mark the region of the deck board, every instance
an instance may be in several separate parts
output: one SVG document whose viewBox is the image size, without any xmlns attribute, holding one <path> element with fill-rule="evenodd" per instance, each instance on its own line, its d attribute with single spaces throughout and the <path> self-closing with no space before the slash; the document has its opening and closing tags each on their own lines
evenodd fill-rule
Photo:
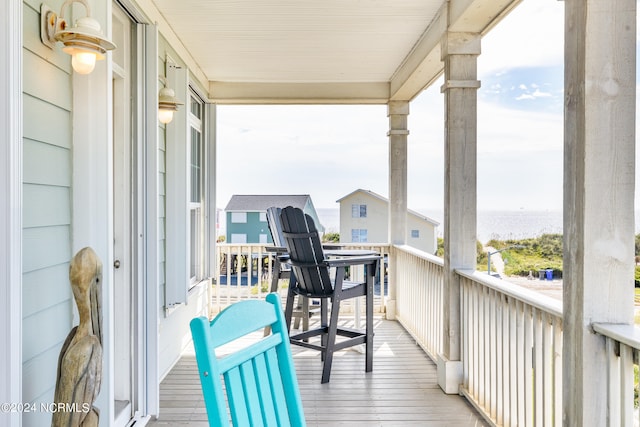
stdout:
<svg viewBox="0 0 640 427">
<path fill-rule="evenodd" d="M 398 322 L 377 319 L 375 324 L 374 353 L 374 368 L 372 373 L 364 373 L 364 355 L 355 349 L 347 349 L 335 354 L 330 383 L 320 384 L 322 366 L 319 353 L 292 345 L 296 368 L 306 419 L 309 427 L 341 426 L 448 426 L 452 427 L 481 426 L 487 425 L 480 415 L 461 396 L 444 394 L 437 384 L 436 366 L 402 327 Z M 160 418 L 147 424 L 151 426 L 208 426 L 194 355 L 187 352 L 160 385 Z"/>
</svg>

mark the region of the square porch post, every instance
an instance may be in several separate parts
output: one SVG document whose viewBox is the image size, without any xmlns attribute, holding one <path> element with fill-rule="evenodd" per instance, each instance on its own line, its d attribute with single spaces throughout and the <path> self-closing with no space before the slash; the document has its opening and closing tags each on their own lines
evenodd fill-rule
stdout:
<svg viewBox="0 0 640 427">
<path fill-rule="evenodd" d="M 480 35 L 473 33 L 457 33 L 449 32 L 444 35 L 441 43 L 444 66 L 445 80 L 442 90 L 445 101 L 445 158 L 444 245 L 445 249 L 444 262 L 443 329 L 443 353 L 438 356 L 438 384 L 447 393 L 458 393 L 462 380 L 460 305 L 460 277 L 455 273 L 456 269 L 476 269 L 477 193 L 476 185 L 477 167 L 477 90 L 480 86 L 477 76 L 477 58 L 480 53 Z"/>
<path fill-rule="evenodd" d="M 389 222 L 388 228 L 389 232 L 388 240 L 391 245 L 402 245 L 406 243 L 408 202 L 407 201 L 407 150 L 409 101 L 390 101 L 388 105 L 389 129 L 388 133 L 389 141 Z M 386 318 L 390 320 L 395 319 L 396 313 L 396 262 L 390 262 L 389 267 L 389 282 L 388 297 L 386 305 Z"/>
<path fill-rule="evenodd" d="M 636 39 L 636 0 L 565 0 L 565 122 L 564 145 L 564 237 L 563 307 L 564 315 L 563 356 L 563 424 L 567 426 L 597 425 L 604 426 L 610 423 L 606 397 L 607 375 L 604 338 L 592 332 L 591 324 L 595 322 L 633 324 L 635 146 L 635 109 L 636 87 L 635 59 Z"/>
</svg>

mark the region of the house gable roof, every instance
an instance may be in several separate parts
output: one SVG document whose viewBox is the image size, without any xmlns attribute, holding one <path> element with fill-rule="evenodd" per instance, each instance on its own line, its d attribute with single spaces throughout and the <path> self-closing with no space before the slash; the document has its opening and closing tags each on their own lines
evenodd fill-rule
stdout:
<svg viewBox="0 0 640 427">
<path fill-rule="evenodd" d="M 340 203 L 345 199 L 349 198 L 357 193 L 363 193 L 371 197 L 378 199 L 383 202 L 388 204 L 390 200 L 374 192 L 369 190 L 358 189 L 354 191 L 341 198 L 335 202 Z M 436 226 L 440 225 L 439 222 L 416 211 L 409 209 L 407 211 L 408 214 L 428 222 Z"/>
<path fill-rule="evenodd" d="M 258 212 L 265 211 L 270 207 L 274 206 L 283 208 L 289 206 L 297 207 L 304 210 L 310 200 L 310 195 L 233 195 L 227 205 L 224 211 L 247 211 Z"/>
</svg>

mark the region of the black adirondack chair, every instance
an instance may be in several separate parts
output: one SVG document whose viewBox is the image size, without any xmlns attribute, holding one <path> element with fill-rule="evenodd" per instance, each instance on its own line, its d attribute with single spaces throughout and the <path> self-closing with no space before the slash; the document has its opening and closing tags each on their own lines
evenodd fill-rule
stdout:
<svg viewBox="0 0 640 427">
<path fill-rule="evenodd" d="M 288 207 L 282 210 L 280 217 L 283 237 L 290 257 L 289 261 L 293 272 L 289 288 L 285 312 L 288 328 L 290 324 L 296 295 L 320 299 L 321 303 L 320 327 L 290 336 L 291 343 L 320 351 L 324 362 L 321 383 L 329 382 L 334 352 L 356 345 L 365 344 L 365 372 L 371 372 L 373 367 L 373 281 L 380 255 L 360 256 L 326 259 L 319 235 L 312 218 L 298 208 Z M 341 301 L 362 296 L 366 297 L 366 326 L 364 331 L 337 326 Z M 365 265 L 365 282 L 354 282 L 345 280 L 345 267 Z M 335 279 L 331 279 L 330 268 L 335 267 Z M 328 317 L 328 306 L 330 302 L 331 312 Z M 320 337 L 319 344 L 317 339 L 310 340 L 315 337 Z"/>
<path fill-rule="evenodd" d="M 274 264 L 272 274 L 272 279 L 270 292 L 277 292 L 278 288 L 279 280 L 288 278 L 291 282 L 291 268 L 288 262 L 289 256 L 284 239 L 280 219 L 281 208 L 277 207 L 269 207 L 266 212 L 267 223 L 274 243 L 274 247 L 267 247 L 266 251 L 274 253 Z M 294 326 L 297 330 L 302 322 L 302 331 L 309 330 L 309 319 L 313 313 L 309 308 L 309 298 L 299 297 L 291 317 L 295 320 Z"/>
</svg>

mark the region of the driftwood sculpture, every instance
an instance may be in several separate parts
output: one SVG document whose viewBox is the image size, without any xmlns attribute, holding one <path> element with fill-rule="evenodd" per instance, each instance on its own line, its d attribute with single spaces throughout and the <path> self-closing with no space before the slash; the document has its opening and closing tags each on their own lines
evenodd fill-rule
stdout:
<svg viewBox="0 0 640 427">
<path fill-rule="evenodd" d="M 70 331 L 64 343 L 59 356 L 54 401 L 61 409 L 53 414 L 52 427 L 99 426 L 99 410 L 93 404 L 100 390 L 102 371 L 102 321 L 101 296 L 102 264 L 93 249 L 87 247 L 80 250 L 71 261 L 69 276 L 73 293 L 79 314 L 79 324 Z"/>
</svg>

